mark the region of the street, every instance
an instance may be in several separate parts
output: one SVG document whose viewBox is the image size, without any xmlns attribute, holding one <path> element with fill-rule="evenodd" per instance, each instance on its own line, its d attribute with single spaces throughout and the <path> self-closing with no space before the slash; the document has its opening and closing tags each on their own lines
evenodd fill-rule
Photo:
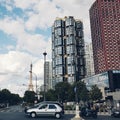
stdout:
<svg viewBox="0 0 120 120">
<path fill-rule="evenodd" d="M 23 111 L 23 108 L 19 106 L 15 106 L 8 108 L 4 109 L 0 109 L 0 120 L 41 120 L 39 119 L 44 120 L 59 120 L 53 117 L 51 117 L 47 118 L 49 117 L 45 118 L 47 117 L 42 117 L 32 118 L 25 115 Z M 120 118 L 114 118 L 109 115 L 99 115 L 97 119 L 95 120 L 119 120 Z M 63 118 L 59 119 L 62 120 L 71 120 L 72 117 L 73 119 L 74 115 L 75 114 L 65 114 Z M 93 120 L 93 118 L 85 118 L 85 120 Z"/>
</svg>

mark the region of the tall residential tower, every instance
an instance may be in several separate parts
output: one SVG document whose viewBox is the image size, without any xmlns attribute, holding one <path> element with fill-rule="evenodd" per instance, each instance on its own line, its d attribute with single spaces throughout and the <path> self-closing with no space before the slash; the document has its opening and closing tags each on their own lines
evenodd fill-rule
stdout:
<svg viewBox="0 0 120 120">
<path fill-rule="evenodd" d="M 54 85 L 59 82 L 67 81 L 72 84 L 74 82 L 80 80 L 85 77 L 85 61 L 84 54 L 85 56 L 84 46 L 84 42 L 83 27 L 83 23 L 79 20 L 74 19 L 74 17 L 70 16 L 69 17 L 61 18 L 56 18 L 52 27 L 52 71 L 52 76 L 54 81 L 53 82 Z"/>
<path fill-rule="evenodd" d="M 86 68 L 86 77 L 88 77 L 94 75 L 94 67 L 93 54 L 92 43 L 85 43 L 85 54 Z"/>
<path fill-rule="evenodd" d="M 113 70 L 120 70 L 120 0 L 96 0 L 93 4 L 90 9 L 90 14 L 91 32 L 92 38 L 93 52 L 94 62 L 95 72 L 96 74 L 99 73 L 106 71 Z"/>
<path fill-rule="evenodd" d="M 30 73 L 30 77 L 28 89 L 30 91 L 34 91 L 32 81 L 32 62 L 30 65 L 30 71 L 29 71 Z"/>
</svg>

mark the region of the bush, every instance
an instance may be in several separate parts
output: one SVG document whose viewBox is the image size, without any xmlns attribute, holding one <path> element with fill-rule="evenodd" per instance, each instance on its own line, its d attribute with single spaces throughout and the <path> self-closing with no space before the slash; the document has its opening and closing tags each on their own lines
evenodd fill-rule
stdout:
<svg viewBox="0 0 120 120">
<path fill-rule="evenodd" d="M 65 105 L 64 108 L 66 110 L 75 110 L 75 106 L 73 105 Z"/>
</svg>

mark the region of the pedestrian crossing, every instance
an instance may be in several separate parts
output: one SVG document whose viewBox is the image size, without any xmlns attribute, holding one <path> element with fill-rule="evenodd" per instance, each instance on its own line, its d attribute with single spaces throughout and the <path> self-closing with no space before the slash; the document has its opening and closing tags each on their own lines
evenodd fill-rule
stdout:
<svg viewBox="0 0 120 120">
<path fill-rule="evenodd" d="M 2 111 L 2 113 L 7 112 L 5 113 L 14 112 L 25 112 L 22 110 L 10 109 L 5 110 L 4 108 L 4 110 L 0 110 L 0 114 Z"/>
<path fill-rule="evenodd" d="M 5 109 L 0 109 L 0 113 L 3 112 L 1 113 L 8 112 L 6 113 L 13 112 L 24 112 L 24 109 L 20 108 L 3 108 Z"/>
</svg>

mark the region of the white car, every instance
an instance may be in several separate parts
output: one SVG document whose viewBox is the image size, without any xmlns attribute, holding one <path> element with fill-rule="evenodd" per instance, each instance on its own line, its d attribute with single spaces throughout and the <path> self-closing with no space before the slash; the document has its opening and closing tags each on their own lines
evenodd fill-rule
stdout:
<svg viewBox="0 0 120 120">
<path fill-rule="evenodd" d="M 50 103 L 45 103 L 43 104 L 38 105 L 40 106 L 35 106 L 31 108 L 27 109 L 25 113 L 28 115 L 29 115 L 33 118 L 37 116 L 54 116 L 59 119 L 62 115 L 62 109 L 59 105 Z"/>
</svg>

